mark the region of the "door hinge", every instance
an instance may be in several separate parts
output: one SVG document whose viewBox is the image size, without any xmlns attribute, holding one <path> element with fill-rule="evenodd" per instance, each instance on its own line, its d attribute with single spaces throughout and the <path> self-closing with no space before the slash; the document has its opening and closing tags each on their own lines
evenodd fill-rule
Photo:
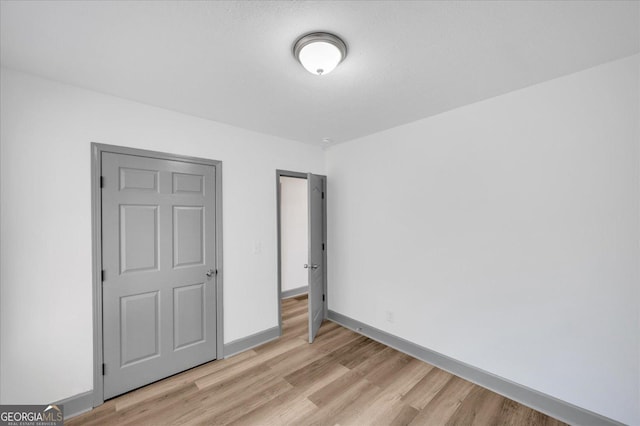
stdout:
<svg viewBox="0 0 640 426">
<path fill-rule="evenodd" d="M 325 197 L 325 194 L 323 190 L 322 195 L 322 199 L 326 198 Z"/>
<path fill-rule="evenodd" d="M 106 370 L 106 365 L 104 362 L 102 365 L 102 374 L 104 377 Z"/>
<path fill-rule="evenodd" d="M 322 299 L 324 303 L 325 300 L 325 294 L 323 294 Z"/>
<path fill-rule="evenodd" d="M 322 243 L 322 248 L 323 252 L 325 249 L 325 245 L 326 244 Z"/>
<path fill-rule="evenodd" d="M 100 188 L 104 188 L 104 177 L 102 176 L 100 176 Z"/>
<path fill-rule="evenodd" d="M 101 270 L 101 281 L 104 281 L 105 279 L 105 270 Z"/>
</svg>

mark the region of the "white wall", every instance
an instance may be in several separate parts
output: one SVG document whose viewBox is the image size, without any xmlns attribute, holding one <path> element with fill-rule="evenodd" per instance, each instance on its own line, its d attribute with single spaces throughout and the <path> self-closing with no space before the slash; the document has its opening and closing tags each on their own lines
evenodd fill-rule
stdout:
<svg viewBox="0 0 640 426">
<path fill-rule="evenodd" d="M 302 267 L 308 262 L 308 214 L 307 179 L 280 176 L 281 202 L 281 262 L 282 266 L 281 285 L 282 292 L 308 286 L 308 271 Z"/>
<path fill-rule="evenodd" d="M 72 396 L 92 389 L 92 350 L 90 141 L 223 160 L 224 306 L 224 326 L 226 343 L 277 325 L 276 214 L 275 169 L 284 169 L 323 173 L 323 156 L 319 148 L 243 130 L 225 125 L 76 88 L 2 69 L 0 86 L 1 98 L 1 247 L 0 301 L 1 347 L 0 384 L 2 403 L 44 403 Z M 262 248 L 259 254 L 252 253 L 255 241 Z"/>
<path fill-rule="evenodd" d="M 331 148 L 326 155 L 329 189 L 329 308 L 493 373 L 629 424 L 640 424 L 640 353 L 639 234 L 640 200 L 638 104 L 639 59 L 637 55 Z M 92 389 L 90 141 L 217 159 L 223 161 L 225 277 L 225 338 L 228 342 L 277 325 L 275 193 L 274 169 L 323 172 L 322 156 L 316 148 L 76 88 L 2 69 L 0 85 L 0 339 L 0 403 L 37 403 L 62 399 Z M 261 242 L 262 253 L 253 255 L 254 242 Z M 385 322 L 387 310 L 394 313 L 394 323 Z"/>
<path fill-rule="evenodd" d="M 622 422 L 640 425 L 639 220 L 639 59 L 637 55 L 333 147 L 326 153 L 329 191 L 329 308 L 335 311 L 487 371 Z M 394 314 L 393 323 L 386 321 L 388 311 Z"/>
</svg>

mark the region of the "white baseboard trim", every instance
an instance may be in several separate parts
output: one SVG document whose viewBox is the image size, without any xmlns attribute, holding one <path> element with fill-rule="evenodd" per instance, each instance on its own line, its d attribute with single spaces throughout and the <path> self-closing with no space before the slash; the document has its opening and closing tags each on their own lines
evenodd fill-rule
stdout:
<svg viewBox="0 0 640 426">
<path fill-rule="evenodd" d="M 276 326 L 246 337 L 235 340 L 224 345 L 224 358 L 229 357 L 276 339 L 280 336 L 280 331 L 278 326 Z"/>
<path fill-rule="evenodd" d="M 388 333 L 331 310 L 328 310 L 328 319 L 340 325 L 437 367 L 450 373 L 488 389 L 508 398 L 574 426 L 590 426 L 594 425 L 609 426 L 623 426 L 623 424 L 614 420 L 543 393 L 495 375 Z"/>
<path fill-rule="evenodd" d="M 63 405 L 64 411 L 64 420 L 67 420 L 78 415 L 89 411 L 93 409 L 93 391 L 88 391 L 56 402 L 55 401 L 54 405 Z"/>
<path fill-rule="evenodd" d="M 302 286 L 304 287 L 300 287 L 284 291 L 281 292 L 281 299 L 285 299 L 295 297 L 300 295 L 305 294 L 308 292 L 308 286 Z"/>
</svg>

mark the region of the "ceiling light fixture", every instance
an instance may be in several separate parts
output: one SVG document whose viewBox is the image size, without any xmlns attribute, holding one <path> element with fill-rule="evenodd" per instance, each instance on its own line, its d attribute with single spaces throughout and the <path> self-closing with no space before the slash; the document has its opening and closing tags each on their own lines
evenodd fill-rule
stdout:
<svg viewBox="0 0 640 426">
<path fill-rule="evenodd" d="M 302 65 L 307 70 L 311 73 L 317 75 L 325 75 L 332 71 L 338 64 L 344 60 L 347 54 L 347 47 L 343 40 L 333 34 L 322 32 L 313 32 L 305 35 L 299 38 L 295 43 L 293 47 L 293 52 L 294 56 Z"/>
</svg>

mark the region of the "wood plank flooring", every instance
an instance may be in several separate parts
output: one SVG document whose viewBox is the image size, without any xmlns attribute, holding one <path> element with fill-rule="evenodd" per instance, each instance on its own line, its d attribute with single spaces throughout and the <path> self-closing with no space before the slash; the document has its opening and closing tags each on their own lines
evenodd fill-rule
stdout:
<svg viewBox="0 0 640 426">
<path fill-rule="evenodd" d="M 234 425 L 518 425 L 564 425 L 561 422 L 330 322 L 324 323 L 313 345 L 307 344 L 307 296 L 283 300 L 283 336 L 277 340 L 227 359 L 208 363 L 108 401 L 97 409 L 66 421 L 67 425 L 164 425 L 181 424 Z"/>
</svg>

